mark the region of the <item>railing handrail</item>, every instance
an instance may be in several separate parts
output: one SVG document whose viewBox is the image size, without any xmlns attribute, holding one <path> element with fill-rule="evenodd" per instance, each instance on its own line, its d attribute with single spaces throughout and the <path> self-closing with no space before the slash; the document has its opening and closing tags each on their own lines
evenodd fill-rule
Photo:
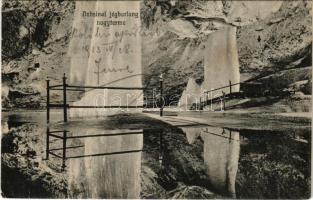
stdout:
<svg viewBox="0 0 313 200">
<path fill-rule="evenodd" d="M 140 90 L 147 89 L 144 87 L 120 87 L 104 86 L 84 86 L 74 85 L 70 85 L 66 84 L 67 89 L 68 88 L 72 88 L 89 89 L 108 89 L 125 90 Z M 49 86 L 49 89 L 54 90 L 63 90 L 63 88 L 56 88 L 59 87 L 63 87 L 63 85 L 53 85 Z M 70 91 L 83 91 L 81 90 L 67 90 Z M 52 89 L 55 88 L 57 89 Z"/>
<path fill-rule="evenodd" d="M 110 89 L 125 90 L 142 90 L 146 88 L 142 87 L 120 87 L 104 86 L 83 86 L 71 85 L 66 86 L 69 88 L 79 88 L 94 89 Z"/>
<path fill-rule="evenodd" d="M 59 85 L 50 85 L 49 88 L 63 87 L 63 85 L 61 84 Z"/>
<path fill-rule="evenodd" d="M 259 80 L 263 78 L 263 76 L 259 77 L 251 78 L 245 81 L 232 84 L 218 88 L 214 88 L 212 91 L 212 89 L 208 91 L 204 91 L 204 93 L 208 93 L 214 91 L 219 90 L 230 87 L 231 86 L 233 86 L 241 84 L 246 84 Z"/>
<path fill-rule="evenodd" d="M 62 78 L 64 84 L 60 85 L 50 85 L 50 80 L 46 80 L 47 82 L 47 99 L 46 103 L 47 115 L 47 123 L 49 123 L 50 119 L 50 108 L 63 108 L 63 116 L 64 122 L 67 122 L 67 109 L 72 108 L 143 108 L 148 104 L 143 104 L 143 106 L 132 106 L 128 105 L 124 106 L 119 105 L 117 106 L 112 105 L 108 106 L 96 106 L 74 105 L 69 105 L 67 101 L 67 91 L 80 91 L 89 92 L 81 89 L 102 89 L 123 90 L 143 90 L 148 88 L 146 87 L 124 87 L 102 86 L 88 86 L 70 85 L 66 83 L 66 79 L 67 79 L 65 72 Z M 58 90 L 63 91 L 63 102 L 57 103 L 50 103 L 50 90 Z M 161 95 L 160 99 L 162 103 L 161 102 L 160 111 L 160 116 L 164 115 L 163 114 L 163 79 L 161 75 L 160 77 L 160 87 Z"/>
<path fill-rule="evenodd" d="M 202 93 L 207 93 L 212 92 L 218 90 L 224 89 L 225 88 L 229 88 L 229 87 L 241 84 L 244 84 L 248 82 L 238 82 L 240 83 L 230 84 L 229 85 L 218 88 L 210 89 L 212 90 L 205 91 Z"/>
</svg>

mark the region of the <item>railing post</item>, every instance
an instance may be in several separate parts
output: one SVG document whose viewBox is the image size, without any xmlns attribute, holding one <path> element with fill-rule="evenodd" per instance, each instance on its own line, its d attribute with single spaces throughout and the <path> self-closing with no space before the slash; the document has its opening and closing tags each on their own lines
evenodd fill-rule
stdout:
<svg viewBox="0 0 313 200">
<path fill-rule="evenodd" d="M 211 88 L 210 93 L 210 98 L 211 96 L 210 100 L 211 98 L 210 103 L 211 111 L 215 111 L 213 109 L 213 98 L 212 89 L 214 88 Z"/>
<path fill-rule="evenodd" d="M 67 86 L 66 81 L 66 77 L 64 72 L 63 81 L 63 112 L 64 122 L 67 122 L 67 104 L 66 93 L 67 95 L 66 88 Z"/>
<path fill-rule="evenodd" d="M 162 118 L 163 114 L 163 102 L 164 104 L 163 99 L 163 74 L 161 74 L 160 77 L 160 105 L 161 103 L 160 108 L 160 115 Z"/>
<path fill-rule="evenodd" d="M 63 132 L 63 147 L 62 162 L 62 167 L 63 171 L 66 166 L 66 162 L 65 164 L 66 160 L 66 144 L 67 136 L 67 132 L 65 129 Z"/>
<path fill-rule="evenodd" d="M 230 94 L 232 94 L 232 85 L 231 80 L 229 80 L 229 84 Z"/>
<path fill-rule="evenodd" d="M 47 86 L 46 91 L 47 95 L 46 93 L 47 98 L 46 103 L 46 110 L 47 112 L 46 115 L 47 113 L 46 120 L 48 124 L 50 120 L 50 106 L 49 108 L 50 102 L 50 85 L 49 87 L 50 80 L 46 80 L 46 84 Z"/>
<path fill-rule="evenodd" d="M 49 131 L 50 133 L 49 127 L 47 127 L 46 132 L 46 158 L 48 161 L 49 158 L 50 149 L 49 146 L 50 148 L 49 144 L 50 146 L 49 135 Z"/>
<path fill-rule="evenodd" d="M 225 99 L 225 93 L 226 92 L 222 91 L 223 97 L 223 110 L 225 111 L 226 110 Z"/>
<path fill-rule="evenodd" d="M 152 101 L 153 105 L 153 109 L 158 107 L 157 104 L 157 100 L 155 99 L 156 95 L 156 90 L 157 89 L 153 88 L 153 94 L 152 99 L 153 97 L 153 103 Z"/>
<path fill-rule="evenodd" d="M 162 165 L 163 161 L 163 131 L 160 131 L 159 136 L 160 143 L 159 144 L 159 164 Z"/>
</svg>

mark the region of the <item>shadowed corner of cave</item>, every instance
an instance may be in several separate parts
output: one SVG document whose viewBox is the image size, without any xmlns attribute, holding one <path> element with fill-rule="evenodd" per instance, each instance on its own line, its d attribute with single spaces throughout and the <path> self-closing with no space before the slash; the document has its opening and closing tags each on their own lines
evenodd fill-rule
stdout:
<svg viewBox="0 0 313 200">
<path fill-rule="evenodd" d="M 39 19 L 35 28 L 35 30 L 32 36 L 32 39 L 39 49 L 42 49 L 45 45 L 45 41 L 48 40 L 51 26 L 51 24 L 53 21 L 55 16 L 57 16 L 57 14 L 48 12 L 50 13 L 46 13 L 43 17 Z"/>
</svg>

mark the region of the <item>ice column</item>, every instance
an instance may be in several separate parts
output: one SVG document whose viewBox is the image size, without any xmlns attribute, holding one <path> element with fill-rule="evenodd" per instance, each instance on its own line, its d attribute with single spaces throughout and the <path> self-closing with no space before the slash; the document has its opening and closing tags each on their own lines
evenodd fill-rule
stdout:
<svg viewBox="0 0 313 200">
<path fill-rule="evenodd" d="M 69 78 L 69 83 L 75 85 L 84 85 L 86 84 L 88 64 L 88 50 L 90 46 L 92 35 L 94 22 L 94 18 L 86 17 L 82 15 L 84 11 L 91 11 L 95 10 L 96 1 L 76 1 L 75 6 L 75 10 L 73 23 L 72 28 L 71 38 L 69 46 L 68 55 L 71 59 L 70 73 Z"/>
<path fill-rule="evenodd" d="M 189 110 L 192 105 L 192 104 L 197 103 L 199 105 L 202 92 L 201 85 L 197 84 L 195 79 L 191 78 L 189 78 L 186 88 L 183 92 L 181 97 L 179 101 L 179 107 L 184 110 Z"/>
<path fill-rule="evenodd" d="M 236 27 L 229 26 L 224 28 L 209 35 L 206 45 L 205 51 L 204 62 L 204 82 L 203 86 L 205 90 L 210 90 L 230 85 L 229 84 L 230 80 L 232 84 L 241 82 L 240 81 L 239 63 L 238 56 L 236 40 Z M 230 88 L 224 88 L 224 89 L 216 91 L 209 93 L 211 99 L 222 95 L 223 90 L 226 94 L 230 92 Z M 232 92 L 239 92 L 240 87 L 241 86 L 237 85 L 232 87 Z"/>
<path fill-rule="evenodd" d="M 90 18 L 93 22 L 88 25 L 88 30 L 92 27 L 92 31 L 86 31 L 82 30 L 79 34 L 79 36 L 75 35 L 78 39 L 72 39 L 74 43 L 79 43 L 79 38 L 84 38 L 85 46 L 80 44 L 76 45 L 77 51 L 76 56 L 71 59 L 75 59 L 81 55 L 80 59 L 72 62 L 71 73 L 80 75 L 71 75 L 73 82 L 77 82 L 78 77 L 87 86 L 131 87 L 142 88 L 141 49 L 140 24 L 140 1 L 98 1 L 92 3 L 84 8 L 77 7 L 77 13 L 84 22 L 90 22 Z M 142 90 L 135 90 L 91 89 L 87 89 L 83 97 L 78 101 L 73 104 L 77 106 L 97 106 L 102 108 L 74 108 L 70 110 L 70 117 L 103 116 L 110 115 L 122 112 L 141 112 L 141 107 L 143 103 L 143 97 Z M 81 9 L 88 13 L 97 13 L 96 16 L 87 15 L 83 16 Z M 139 108 L 123 108 L 126 106 L 136 106 Z M 104 108 L 110 106 L 116 108 Z M 76 66 L 86 66 L 80 68 Z M 78 70 L 82 72 L 75 72 Z"/>
</svg>

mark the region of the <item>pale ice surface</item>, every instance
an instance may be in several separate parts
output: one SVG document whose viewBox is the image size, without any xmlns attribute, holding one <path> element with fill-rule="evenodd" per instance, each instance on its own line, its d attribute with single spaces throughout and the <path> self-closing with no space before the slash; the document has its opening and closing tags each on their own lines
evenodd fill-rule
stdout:
<svg viewBox="0 0 313 200">
<path fill-rule="evenodd" d="M 205 99 L 211 99 L 222 96 L 224 91 L 225 95 L 231 92 L 229 87 L 219 90 L 211 92 L 206 94 L 203 92 L 208 91 L 222 87 L 228 86 L 230 83 L 235 84 L 240 82 L 240 78 L 239 63 L 236 40 L 236 28 L 231 26 L 225 26 L 224 28 L 215 32 L 210 34 L 206 43 L 204 54 L 204 80 L 201 85 L 197 84 L 193 78 L 189 78 L 188 83 L 180 98 L 179 103 L 179 107 L 188 110 L 192 104 L 196 103 L 200 103 L 200 98 Z M 233 92 L 239 92 L 240 88 L 240 85 L 235 85 L 231 88 Z"/>
<path fill-rule="evenodd" d="M 94 1 L 90 3 L 86 1 L 77 1 L 73 25 L 73 32 L 69 52 L 71 59 L 71 68 L 70 83 L 76 85 L 99 86 L 122 87 L 131 87 L 142 88 L 141 52 L 141 38 L 139 33 L 140 29 L 140 17 L 128 17 L 110 18 L 110 12 L 131 13 L 140 13 L 140 2 L 136 1 Z M 83 97 L 72 105 L 77 106 L 96 106 L 100 107 L 113 106 L 136 106 L 141 107 L 143 103 L 143 94 L 142 90 L 100 89 L 87 89 Z M 110 115 L 122 112 L 141 112 L 142 108 L 118 108 L 114 109 L 110 108 L 75 108 L 70 110 L 70 117 L 103 116 Z M 91 12 L 107 12 L 106 16 L 90 17 L 82 16 L 82 11 Z M 125 25 L 112 25 L 106 26 L 98 24 L 106 21 L 125 21 Z"/>
<path fill-rule="evenodd" d="M 91 35 L 93 31 L 94 22 L 94 18 L 83 17 L 81 12 L 90 10 L 91 11 L 95 9 L 96 5 L 96 1 L 76 1 L 75 5 L 75 9 L 74 18 L 72 26 L 72 35 L 69 46 L 68 52 L 68 56 L 71 58 L 70 69 L 69 83 L 76 85 L 82 85 L 86 84 L 88 64 L 88 51 L 85 49 L 90 47 L 92 36 Z"/>
<path fill-rule="evenodd" d="M 180 108 L 188 110 L 193 103 L 199 103 L 202 95 L 202 91 L 201 87 L 202 86 L 197 83 L 196 83 L 195 79 L 191 78 L 189 78 L 186 88 L 183 92 L 181 97 L 179 101 L 179 106 Z"/>
<path fill-rule="evenodd" d="M 233 84 L 240 82 L 240 76 L 238 54 L 237 50 L 236 37 L 236 28 L 229 26 L 210 34 L 207 41 L 205 49 L 204 64 L 204 79 L 203 88 L 207 91 L 229 85 L 229 80 Z M 226 93 L 226 94 L 230 92 L 229 88 L 225 88 L 211 93 L 209 93 L 211 99 L 222 95 L 222 91 Z M 240 86 L 236 85 L 232 87 L 232 92 L 239 92 Z"/>
</svg>

